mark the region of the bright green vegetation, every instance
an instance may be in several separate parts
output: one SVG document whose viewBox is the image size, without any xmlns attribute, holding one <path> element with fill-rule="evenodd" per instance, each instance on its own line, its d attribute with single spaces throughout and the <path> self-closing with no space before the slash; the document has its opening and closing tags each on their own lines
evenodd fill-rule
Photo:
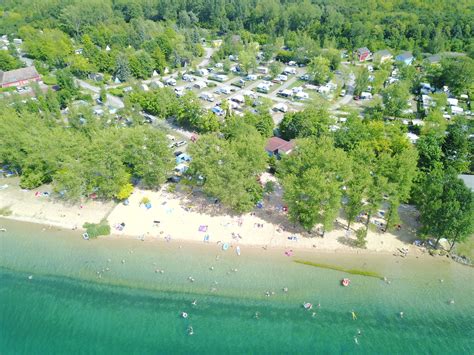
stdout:
<svg viewBox="0 0 474 355">
<path fill-rule="evenodd" d="M 6 207 L 0 207 L 0 216 L 9 216 L 13 213 L 12 212 L 9 206 L 4 206 Z"/>
<path fill-rule="evenodd" d="M 263 189 L 258 180 L 258 175 L 266 169 L 267 156 L 264 150 L 265 141 L 256 128 L 234 119 L 224 129 L 225 139 L 214 134 L 202 135 L 195 145 L 190 147 L 190 153 L 193 157 L 190 167 L 191 173 L 197 183 L 203 184 L 203 190 L 210 195 L 219 199 L 226 205 L 238 212 L 244 212 L 252 210 L 257 202 L 262 198 Z"/>
<path fill-rule="evenodd" d="M 0 111 L 0 154 L 3 164 L 9 165 L 10 169 L 19 173 L 21 177 L 21 187 L 31 189 L 46 183 L 52 183 L 55 191 L 65 198 L 76 200 L 83 196 L 95 195 L 99 198 L 110 199 L 116 197 L 132 178 L 140 180 L 143 185 L 150 188 L 156 188 L 165 181 L 172 167 L 173 158 L 163 133 L 143 126 L 123 127 L 117 123 L 110 123 L 107 116 L 100 118 L 93 115 L 89 107 L 73 110 L 68 117 L 68 125 L 56 120 L 50 114 L 43 117 L 38 113 L 27 112 L 31 108 L 26 105 L 19 103 L 16 110 L 11 107 L 3 107 Z"/>
<path fill-rule="evenodd" d="M 459 255 L 467 257 L 471 260 L 473 260 L 474 258 L 474 236 L 471 236 L 468 238 L 463 242 L 458 244 L 456 248 L 456 253 Z"/>
<path fill-rule="evenodd" d="M 102 220 L 101 222 L 97 224 L 91 223 L 85 223 L 82 228 L 85 228 L 87 233 L 88 233 L 89 237 L 93 239 L 99 237 L 97 236 L 102 236 L 109 235 L 111 231 L 111 230 L 110 226 L 106 220 Z"/>
<path fill-rule="evenodd" d="M 321 268 L 339 271 L 355 275 L 358 275 L 383 279 L 383 277 L 377 273 L 375 272 L 363 270 L 352 269 L 348 269 L 341 267 L 338 266 L 321 263 L 317 263 L 308 261 L 298 260 L 298 259 L 293 261 L 296 263 Z"/>
</svg>

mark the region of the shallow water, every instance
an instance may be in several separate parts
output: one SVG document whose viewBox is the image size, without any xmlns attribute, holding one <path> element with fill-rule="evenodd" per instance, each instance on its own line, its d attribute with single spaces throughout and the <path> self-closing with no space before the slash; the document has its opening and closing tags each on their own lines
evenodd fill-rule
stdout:
<svg viewBox="0 0 474 355">
<path fill-rule="evenodd" d="M 242 256 L 238 257 L 232 250 L 223 252 L 214 245 L 191 245 L 173 241 L 169 243 L 104 238 L 96 241 L 83 241 L 79 234 L 67 231 L 45 230 L 36 225 L 2 221 L 8 232 L 0 234 L 0 350 L 2 354 L 35 353 L 223 353 L 367 353 L 380 354 L 407 353 L 468 354 L 474 351 L 473 269 L 438 259 L 405 259 L 376 255 L 338 255 L 296 251 L 295 256 L 302 259 L 376 271 L 388 277 L 390 285 L 379 279 L 350 275 L 351 287 L 345 288 L 338 283 L 345 273 L 296 264 L 281 251 L 264 251 L 242 247 Z M 315 303 L 314 311 L 304 311 L 302 302 Z M 189 312 L 187 320 L 179 316 L 182 311 Z M 188 336 L 188 326 L 193 326 L 194 335 Z M 351 310 L 356 312 L 358 319 L 352 320 Z M 266 297 L 265 291 L 275 292 L 274 296 Z M 288 286 L 288 294 L 281 290 Z M 259 311 L 259 320 L 253 317 Z M 197 299 L 196 307 L 190 304 Z"/>
</svg>

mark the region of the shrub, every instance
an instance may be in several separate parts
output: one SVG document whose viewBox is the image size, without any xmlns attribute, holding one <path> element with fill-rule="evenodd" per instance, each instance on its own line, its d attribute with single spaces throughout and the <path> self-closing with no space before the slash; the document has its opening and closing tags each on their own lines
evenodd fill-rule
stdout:
<svg viewBox="0 0 474 355">
<path fill-rule="evenodd" d="M 361 228 L 356 231 L 356 238 L 355 245 L 360 248 L 365 248 L 367 243 L 366 237 L 367 235 L 365 228 Z"/>
<path fill-rule="evenodd" d="M 274 192 L 275 186 L 274 182 L 272 181 L 267 181 L 264 188 L 265 193 L 270 193 Z"/>
<path fill-rule="evenodd" d="M 12 212 L 9 206 L 5 206 L 5 207 L 0 208 L 0 216 L 9 216 L 13 213 Z"/>
<path fill-rule="evenodd" d="M 102 220 L 100 223 L 96 224 L 92 223 L 88 223 L 86 222 L 83 226 L 86 230 L 89 236 L 89 238 L 97 238 L 98 236 L 105 235 L 109 235 L 111 231 L 111 230 L 110 226 L 106 220 Z"/>
<path fill-rule="evenodd" d="M 43 83 L 50 86 L 57 85 L 57 81 L 56 77 L 47 75 L 49 76 L 43 76 L 42 79 Z"/>
</svg>

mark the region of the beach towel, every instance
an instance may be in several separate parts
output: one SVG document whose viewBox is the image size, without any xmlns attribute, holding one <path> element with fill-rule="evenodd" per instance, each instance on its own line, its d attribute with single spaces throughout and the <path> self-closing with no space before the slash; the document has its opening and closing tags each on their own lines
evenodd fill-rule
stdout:
<svg viewBox="0 0 474 355">
<path fill-rule="evenodd" d="M 198 229 L 198 231 L 202 232 L 206 232 L 208 228 L 208 226 L 206 225 L 200 225 Z"/>
</svg>

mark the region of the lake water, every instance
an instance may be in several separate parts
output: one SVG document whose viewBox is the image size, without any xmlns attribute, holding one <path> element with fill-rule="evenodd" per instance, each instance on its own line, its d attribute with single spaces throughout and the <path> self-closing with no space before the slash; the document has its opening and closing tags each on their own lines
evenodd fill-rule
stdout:
<svg viewBox="0 0 474 355">
<path fill-rule="evenodd" d="M 295 258 L 375 271 L 387 277 L 392 282 L 297 264 L 281 250 L 266 251 L 242 247 L 242 254 L 239 258 L 233 250 L 222 251 L 215 245 L 186 244 L 175 241 L 169 243 L 105 238 L 93 241 L 83 241 L 78 232 L 45 230 L 41 226 L 0 220 L 0 225 L 8 230 L 0 235 L 0 353 L 5 354 L 46 354 L 97 353 L 101 354 L 196 353 L 319 353 L 332 354 L 347 353 L 392 354 L 396 353 L 469 354 L 474 353 L 474 274 L 472 268 L 451 263 L 443 259 L 400 258 L 384 255 L 350 255 L 295 251 Z M 339 286 L 343 276 L 352 280 L 350 287 Z M 313 302 L 313 311 L 303 310 L 302 302 Z M 180 317 L 183 310 L 189 314 L 187 319 Z M 191 336 L 187 333 L 190 325 L 195 333 Z M 267 297 L 265 291 L 276 294 Z M 352 310 L 358 319 L 352 320 Z"/>
</svg>

